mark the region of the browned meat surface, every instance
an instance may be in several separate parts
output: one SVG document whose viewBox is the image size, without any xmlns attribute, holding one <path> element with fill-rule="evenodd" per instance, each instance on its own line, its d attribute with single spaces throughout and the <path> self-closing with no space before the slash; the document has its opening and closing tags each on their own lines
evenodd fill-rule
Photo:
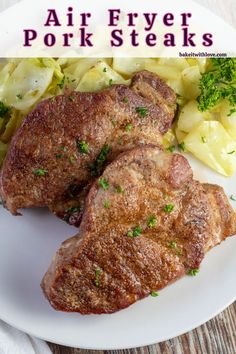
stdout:
<svg viewBox="0 0 236 354">
<path fill-rule="evenodd" d="M 104 173 L 92 186 L 86 201 L 86 206 L 78 234 L 62 244 L 42 282 L 42 287 L 46 296 L 54 308 L 58 310 L 79 312 L 83 314 L 111 313 L 126 307 L 183 276 L 188 270 L 198 268 L 206 252 L 215 245 L 236 232 L 236 217 L 222 189 L 217 186 L 201 184 L 193 179 L 191 169 L 186 159 L 182 155 L 166 153 L 153 146 L 146 146 L 133 149 L 121 155 L 105 169 Z"/>
<path fill-rule="evenodd" d="M 0 183 L 0 191 L 4 204 L 15 215 L 18 209 L 34 206 L 50 206 L 59 213 L 65 202 L 68 207 L 65 217 L 69 219 L 74 212 L 80 213 L 80 207 L 77 196 L 83 189 L 95 176 L 100 174 L 105 160 L 112 160 L 121 152 L 138 145 L 150 143 L 157 144 L 161 142 L 161 136 L 168 130 L 174 117 L 176 97 L 174 93 L 159 77 L 146 71 L 135 74 L 130 88 L 122 85 L 115 85 L 98 93 L 80 93 L 76 92 L 43 101 L 28 115 L 13 139 L 2 168 Z"/>
</svg>

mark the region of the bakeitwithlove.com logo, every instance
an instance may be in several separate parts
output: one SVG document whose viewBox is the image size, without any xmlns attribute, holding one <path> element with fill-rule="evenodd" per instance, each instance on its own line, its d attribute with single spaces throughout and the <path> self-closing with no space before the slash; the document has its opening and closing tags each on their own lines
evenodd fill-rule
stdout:
<svg viewBox="0 0 236 354">
<path fill-rule="evenodd" d="M 229 56 L 236 56 L 236 50 L 232 49 L 232 42 L 236 42 L 236 35 L 234 29 L 206 9 L 198 5 L 191 0 L 164 0 L 138 0 L 134 2 L 125 0 L 100 0 L 99 3 L 92 0 L 81 1 L 75 0 L 66 1 L 62 0 L 42 0 L 38 2 L 33 2 L 29 0 L 23 0 L 16 6 L 0 14 L 2 31 L 1 36 L 0 56 L 5 57 L 109 57 L 115 56 L 122 57 L 178 57 L 180 53 L 206 53 L 210 55 L 217 53 L 223 53 Z"/>
<path fill-rule="evenodd" d="M 131 46 L 136 47 L 145 45 L 149 47 L 154 47 L 160 45 L 166 47 L 176 47 L 177 43 L 176 33 L 170 31 L 175 25 L 179 26 L 179 30 L 182 34 L 181 47 L 196 47 L 201 42 L 202 46 L 210 48 L 213 44 L 213 33 L 196 33 L 191 31 L 191 20 L 194 14 L 187 12 L 183 12 L 179 14 L 178 22 L 176 16 L 170 12 L 160 15 L 156 12 L 139 13 L 137 12 L 124 12 L 120 9 L 108 9 L 106 25 L 110 33 L 110 39 L 108 44 L 112 47 L 122 47 L 127 40 Z M 56 9 L 47 9 L 47 16 L 43 26 L 48 28 L 48 32 L 42 38 L 43 44 L 47 47 L 52 47 L 58 45 L 68 48 L 73 46 L 74 39 L 79 47 L 94 47 L 95 43 L 94 38 L 94 33 L 87 31 L 93 17 L 93 13 L 89 12 L 83 13 L 74 13 L 74 9 L 70 5 L 62 19 L 58 14 Z M 31 47 L 33 42 L 38 38 L 37 29 L 23 29 L 24 34 L 23 47 Z M 59 41 L 58 34 L 56 29 L 62 26 L 63 22 L 67 29 L 67 32 L 61 33 L 61 37 Z M 163 34 L 158 39 L 157 28 L 163 30 Z M 129 33 L 125 35 L 124 31 L 121 27 L 125 25 Z M 141 33 L 144 33 L 144 38 L 141 39 Z M 143 26 L 140 32 L 140 25 L 142 22 Z M 70 30 L 76 28 L 76 32 Z"/>
</svg>

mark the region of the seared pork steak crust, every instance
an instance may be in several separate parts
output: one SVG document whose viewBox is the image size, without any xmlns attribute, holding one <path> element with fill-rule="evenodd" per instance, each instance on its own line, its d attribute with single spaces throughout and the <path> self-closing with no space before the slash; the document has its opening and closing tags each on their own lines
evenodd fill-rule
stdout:
<svg viewBox="0 0 236 354">
<path fill-rule="evenodd" d="M 222 189 L 217 186 L 205 185 L 193 180 L 192 171 L 186 159 L 182 155 L 166 153 L 153 146 L 145 146 L 128 151 L 121 155 L 107 167 L 101 177 L 93 184 L 87 198 L 85 209 L 78 234 L 62 244 L 42 282 L 42 287 L 46 296 L 56 310 L 79 312 L 83 314 L 111 313 L 126 307 L 183 276 L 188 270 L 198 268 L 206 252 L 227 237 L 235 233 L 236 229 L 235 215 Z"/>
<path fill-rule="evenodd" d="M 134 75 L 131 86 L 115 85 L 103 91 L 94 93 L 83 93 L 75 92 L 43 101 L 27 116 L 12 141 L 2 169 L 0 183 L 0 193 L 5 205 L 12 213 L 16 214 L 18 209 L 36 206 L 48 206 L 60 214 L 65 204 L 69 214 L 65 216 L 69 221 L 71 212 L 80 213 L 80 208 L 77 204 L 80 193 L 95 177 L 101 173 L 104 162 L 113 160 L 119 153 L 138 145 L 150 143 L 161 144 L 162 136 L 170 127 L 174 116 L 176 96 L 172 90 L 155 74 L 144 71 Z M 80 196 L 82 203 L 85 198 Z"/>
</svg>

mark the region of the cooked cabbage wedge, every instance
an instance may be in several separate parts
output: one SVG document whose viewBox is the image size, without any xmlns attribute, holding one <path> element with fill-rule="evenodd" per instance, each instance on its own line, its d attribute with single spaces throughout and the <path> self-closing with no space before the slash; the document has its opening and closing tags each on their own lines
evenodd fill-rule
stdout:
<svg viewBox="0 0 236 354">
<path fill-rule="evenodd" d="M 200 93 L 200 89 L 199 86 L 201 75 L 200 70 L 198 65 L 194 66 L 192 66 L 183 70 L 182 74 L 182 78 L 184 86 L 184 95 L 188 100 L 196 99 Z"/>
<path fill-rule="evenodd" d="M 180 111 L 177 125 L 177 129 L 183 133 L 188 133 L 193 129 L 201 122 L 205 120 L 209 120 L 213 118 L 212 117 L 211 113 L 207 112 L 203 112 L 199 111 L 198 106 L 198 104 L 196 100 L 191 100 L 185 105 L 181 108 L 180 107 Z"/>
<path fill-rule="evenodd" d="M 77 85 L 76 91 L 86 92 L 97 91 L 110 86 L 113 84 L 125 84 L 129 85 L 130 84 L 130 80 L 126 80 L 109 66 L 105 61 L 98 61 L 97 64 L 87 71 L 81 79 L 78 86 Z"/>
<path fill-rule="evenodd" d="M 224 102 L 220 104 L 211 111 L 203 113 L 199 111 L 196 98 L 199 94 L 199 82 L 202 74 L 208 71 L 211 67 L 210 61 L 204 58 L 96 58 L 34 58 L 30 59 L 14 59 L 6 60 L 5 64 L 0 66 L 0 103 L 9 108 L 7 116 L 0 116 L 0 166 L 5 155 L 9 143 L 24 118 L 41 100 L 75 90 L 83 92 L 96 91 L 108 87 L 113 84 L 130 84 L 130 79 L 135 72 L 146 69 L 157 74 L 176 92 L 179 108 L 177 118 L 172 128 L 163 138 L 163 146 L 171 152 L 176 140 L 180 143 L 184 142 L 188 151 L 213 169 L 226 176 L 232 175 L 235 170 L 236 158 L 235 150 L 236 138 L 236 113 L 230 112 L 229 105 Z"/>
<path fill-rule="evenodd" d="M 146 63 L 150 61 L 150 59 L 140 58 L 114 58 L 113 61 L 113 69 L 122 75 L 129 76 L 138 71 L 142 70 L 146 68 Z"/>
<path fill-rule="evenodd" d="M 203 121 L 187 135 L 184 139 L 185 147 L 187 151 L 189 151 L 200 160 L 217 172 L 225 176 L 231 176 L 235 172 L 236 168 L 236 143 L 224 128 L 220 122 L 216 121 Z"/>
<path fill-rule="evenodd" d="M 5 104 L 13 107 L 19 110 L 26 110 L 34 104 L 45 92 L 50 84 L 51 83 L 54 71 L 54 68 L 50 67 L 42 67 L 37 63 L 32 60 L 25 59 L 21 61 L 10 75 L 3 85 L 1 91 L 1 100 L 5 102 Z"/>
</svg>

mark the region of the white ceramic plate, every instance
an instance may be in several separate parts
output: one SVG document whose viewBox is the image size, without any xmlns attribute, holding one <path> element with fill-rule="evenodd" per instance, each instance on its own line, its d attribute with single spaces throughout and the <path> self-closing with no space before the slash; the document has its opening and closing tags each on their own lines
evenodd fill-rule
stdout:
<svg viewBox="0 0 236 354">
<path fill-rule="evenodd" d="M 177 336 L 198 326 L 216 315 L 234 301 L 236 297 L 236 283 L 235 279 L 236 259 L 235 253 L 236 247 L 236 237 L 229 239 L 208 254 L 202 264 L 200 274 L 196 277 L 186 277 L 161 291 L 158 298 L 149 297 L 120 312 L 111 315 L 89 316 L 56 312 L 50 306 L 43 295 L 40 286 L 40 282 L 54 254 L 61 242 L 76 233 L 76 229 L 68 226 L 45 210 L 31 210 L 25 211 L 23 217 L 13 217 L 0 206 L 0 318 L 12 325 L 28 333 L 52 342 L 74 347 L 93 349 L 115 349 L 142 346 L 159 342 Z M 236 177 L 229 179 L 224 178 L 214 173 L 200 163 L 191 160 L 197 178 L 206 181 L 216 183 L 224 187 L 227 195 L 236 194 Z M 18 13 L 28 16 L 28 12 L 24 10 L 20 2 L 14 10 L 19 20 Z M 227 29 L 233 35 L 232 30 L 220 19 L 215 17 L 218 27 Z M 12 8 L 9 13 L 14 13 Z"/>
<path fill-rule="evenodd" d="M 44 297 L 40 288 L 40 281 L 49 264 L 54 253 L 62 241 L 76 233 L 76 229 L 68 226 L 45 210 L 31 210 L 25 211 L 23 217 L 14 217 L 1 207 L 0 212 L 0 317 L 7 322 L 26 332 L 49 341 L 69 346 L 93 349 L 115 349 L 141 346 L 158 342 L 174 337 L 190 330 L 210 319 L 221 311 L 236 299 L 236 283 L 235 279 L 236 259 L 235 255 L 236 245 L 236 237 L 230 238 L 208 253 L 202 264 L 200 272 L 195 278 L 187 276 L 174 284 L 162 290 L 157 298 L 149 297 L 120 312 L 110 315 L 82 316 L 78 314 L 63 313 L 54 311 Z M 219 184 L 224 187 L 228 196 L 235 193 L 236 177 L 229 179 L 220 176 L 214 173 L 200 163 L 190 159 L 191 164 L 194 168 L 195 175 L 198 179 Z"/>
</svg>

